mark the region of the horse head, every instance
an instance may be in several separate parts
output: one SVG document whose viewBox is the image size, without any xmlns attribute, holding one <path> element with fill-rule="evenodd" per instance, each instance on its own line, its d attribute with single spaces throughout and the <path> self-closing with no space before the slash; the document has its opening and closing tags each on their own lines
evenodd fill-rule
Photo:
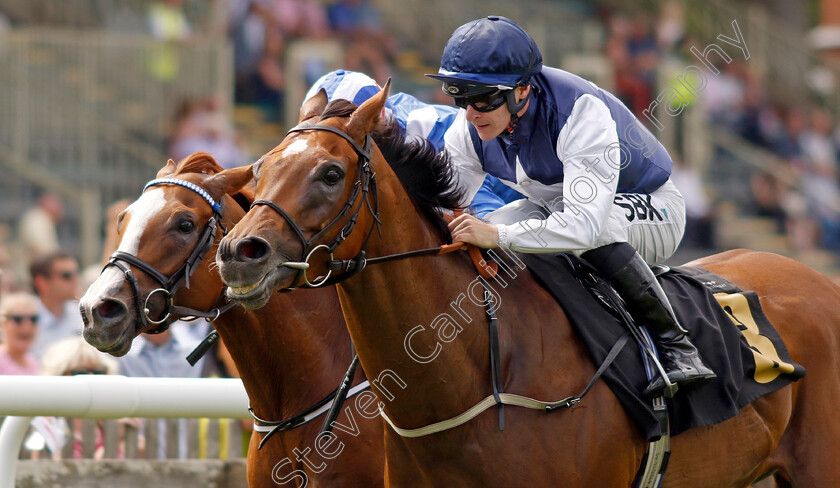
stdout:
<svg viewBox="0 0 840 488">
<path fill-rule="evenodd" d="M 378 147 L 371 140 L 370 133 L 379 123 L 390 85 L 390 80 L 381 91 L 358 107 L 349 102 L 338 100 L 329 104 L 323 91 L 306 102 L 301 110 L 300 121 L 279 146 L 252 165 L 256 188 L 255 200 L 251 210 L 221 242 L 216 256 L 222 278 L 229 286 L 228 297 L 252 309 L 265 305 L 274 290 L 295 287 L 305 282 L 310 285 L 322 284 L 329 275 L 328 261 L 356 257 L 375 230 L 377 219 L 377 191 L 371 161 L 382 159 Z"/>
<path fill-rule="evenodd" d="M 171 160 L 158 172 L 157 178 L 148 184 L 140 197 L 118 216 L 118 247 L 95 282 L 90 286 L 79 302 L 84 322 L 84 338 L 101 351 L 117 356 L 127 353 L 135 337 L 141 333 L 162 331 L 180 317 L 173 305 L 186 303 L 196 311 L 209 311 L 220 301 L 223 285 L 213 267 L 212 250 L 225 228 L 230 227 L 244 212 L 239 204 L 226 193 L 241 190 L 241 182 L 250 179 L 250 167 L 238 168 L 222 173 L 222 169 L 209 154 L 195 153 L 176 164 Z M 243 192 L 236 198 L 249 200 Z"/>
</svg>

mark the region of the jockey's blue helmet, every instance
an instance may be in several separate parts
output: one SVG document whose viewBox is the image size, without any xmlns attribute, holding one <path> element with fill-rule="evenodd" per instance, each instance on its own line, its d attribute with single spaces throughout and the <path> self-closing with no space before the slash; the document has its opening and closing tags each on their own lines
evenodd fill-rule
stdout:
<svg viewBox="0 0 840 488">
<path fill-rule="evenodd" d="M 425 75 L 443 82 L 443 92 L 452 97 L 458 106 L 465 108 L 469 105 L 480 111 L 494 110 L 506 102 L 513 117 L 524 105 L 526 100 L 517 103 L 513 93 L 514 88 L 527 85 L 530 79 L 542 70 L 542 55 L 536 43 L 530 35 L 512 20 L 499 16 L 489 16 L 466 23 L 455 30 L 445 46 L 438 73 Z"/>
<path fill-rule="evenodd" d="M 444 48 L 438 74 L 426 75 L 448 84 L 501 85 L 512 87 L 525 85 L 530 78 L 542 69 L 542 56 L 534 40 L 518 25 L 509 19 L 499 16 L 489 16 L 466 23 L 455 30 Z"/>
</svg>

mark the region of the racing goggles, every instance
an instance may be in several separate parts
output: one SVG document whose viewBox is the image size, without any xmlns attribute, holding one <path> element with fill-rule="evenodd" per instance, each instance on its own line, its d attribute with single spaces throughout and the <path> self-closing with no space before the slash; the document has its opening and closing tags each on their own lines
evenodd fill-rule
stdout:
<svg viewBox="0 0 840 488">
<path fill-rule="evenodd" d="M 444 93 L 452 97 L 456 106 L 466 109 L 469 105 L 477 111 L 483 113 L 490 112 L 497 109 L 506 102 L 508 94 L 513 90 L 513 87 L 501 85 L 474 85 L 454 84 L 444 83 L 443 88 Z"/>
</svg>

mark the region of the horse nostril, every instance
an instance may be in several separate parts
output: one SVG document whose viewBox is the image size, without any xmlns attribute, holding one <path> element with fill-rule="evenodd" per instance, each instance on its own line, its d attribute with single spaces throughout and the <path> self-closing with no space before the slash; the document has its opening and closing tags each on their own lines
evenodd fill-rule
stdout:
<svg viewBox="0 0 840 488">
<path fill-rule="evenodd" d="M 256 260 L 261 258 L 269 253 L 269 247 L 267 243 L 261 239 L 253 238 L 248 238 L 241 241 L 237 246 L 237 255 L 241 258 L 249 260 Z"/>
<path fill-rule="evenodd" d="M 127 315 L 127 310 L 124 304 L 115 300 L 104 300 L 94 307 L 92 311 L 95 318 L 101 320 L 107 320 L 111 321 L 122 318 Z"/>
</svg>

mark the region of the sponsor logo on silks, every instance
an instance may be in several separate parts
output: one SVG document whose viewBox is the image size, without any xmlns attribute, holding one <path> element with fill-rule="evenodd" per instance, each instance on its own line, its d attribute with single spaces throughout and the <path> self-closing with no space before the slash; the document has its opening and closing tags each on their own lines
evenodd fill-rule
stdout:
<svg viewBox="0 0 840 488">
<path fill-rule="evenodd" d="M 660 210 L 665 214 L 666 219 L 668 216 L 664 209 L 658 210 L 652 206 L 651 195 L 647 194 L 617 194 L 613 203 L 627 210 L 625 216 L 629 222 L 647 220 L 652 222 L 656 220 L 661 222 L 664 220 L 663 216 L 660 212 Z"/>
</svg>

